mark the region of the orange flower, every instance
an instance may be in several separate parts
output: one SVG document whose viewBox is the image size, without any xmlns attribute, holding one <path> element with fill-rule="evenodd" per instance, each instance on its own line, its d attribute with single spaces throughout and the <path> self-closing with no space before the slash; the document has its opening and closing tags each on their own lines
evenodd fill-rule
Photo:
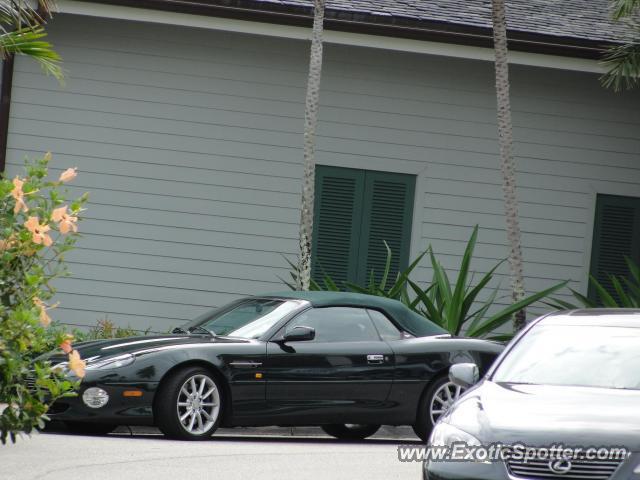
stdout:
<svg viewBox="0 0 640 480">
<path fill-rule="evenodd" d="M 84 378 L 85 374 L 86 362 L 81 359 L 79 354 L 76 349 L 69 353 L 68 359 L 69 358 L 68 364 L 70 370 L 74 372 L 79 378 Z"/>
<path fill-rule="evenodd" d="M 24 225 L 32 234 L 32 239 L 34 243 L 49 246 L 53 243 L 51 238 L 47 233 L 50 229 L 49 225 L 39 223 L 39 219 L 36 215 L 28 218 Z"/>
<path fill-rule="evenodd" d="M 15 200 L 14 215 L 19 213 L 21 209 L 25 211 L 23 212 L 28 212 L 28 208 L 24 200 L 24 193 L 22 189 L 25 182 L 17 177 L 15 177 L 13 181 L 14 188 L 12 189 L 11 194 Z"/>
<path fill-rule="evenodd" d="M 71 342 L 73 340 L 73 336 L 71 335 L 67 335 L 59 346 L 63 351 L 64 353 L 69 354 L 73 351 L 72 347 Z"/>
<path fill-rule="evenodd" d="M 77 216 L 72 216 L 67 213 L 67 206 L 63 206 L 52 211 L 52 219 L 57 222 L 59 222 L 59 229 L 62 234 L 66 234 L 70 231 L 77 232 L 77 226 L 75 222 L 77 222 Z"/>
<path fill-rule="evenodd" d="M 77 174 L 77 167 L 75 168 L 69 168 L 62 173 L 59 178 L 59 181 L 65 183 L 71 181 L 76 178 Z"/>
<path fill-rule="evenodd" d="M 42 326 L 47 327 L 51 322 L 51 318 L 46 311 L 57 307 L 57 304 L 51 306 L 47 306 L 43 301 L 36 297 L 34 297 L 33 301 L 35 305 L 39 310 L 40 322 Z"/>
</svg>

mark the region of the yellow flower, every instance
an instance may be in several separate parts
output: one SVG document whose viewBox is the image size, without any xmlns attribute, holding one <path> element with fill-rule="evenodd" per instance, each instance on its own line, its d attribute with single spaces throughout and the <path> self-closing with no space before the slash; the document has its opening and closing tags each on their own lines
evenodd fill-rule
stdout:
<svg viewBox="0 0 640 480">
<path fill-rule="evenodd" d="M 77 174 L 77 168 L 69 168 L 63 172 L 60 176 L 59 181 L 65 183 L 71 181 L 76 178 Z"/>
<path fill-rule="evenodd" d="M 77 217 L 69 215 L 67 212 L 67 206 L 63 206 L 52 211 L 52 219 L 57 222 L 59 222 L 59 229 L 62 234 L 66 234 L 70 231 L 77 232 Z"/>
<path fill-rule="evenodd" d="M 33 301 L 35 305 L 39 310 L 40 322 L 42 326 L 47 327 L 51 322 L 51 318 L 46 311 L 57 307 L 57 304 L 51 306 L 47 306 L 43 301 L 36 297 L 34 297 Z"/>
<path fill-rule="evenodd" d="M 85 372 L 86 362 L 81 359 L 79 354 L 76 349 L 69 353 L 68 359 L 69 358 L 68 364 L 70 370 L 74 372 L 79 378 L 84 378 Z"/>
<path fill-rule="evenodd" d="M 53 243 L 51 238 L 47 233 L 50 229 L 49 225 L 39 223 L 39 219 L 36 215 L 28 218 L 24 225 L 32 234 L 32 239 L 34 243 L 49 246 Z"/>
<path fill-rule="evenodd" d="M 25 182 L 17 177 L 15 177 L 13 181 L 14 188 L 12 189 L 11 194 L 15 200 L 14 214 L 19 214 L 20 210 L 24 210 L 24 212 L 28 212 L 28 208 L 24 200 L 24 193 L 22 189 Z"/>
</svg>

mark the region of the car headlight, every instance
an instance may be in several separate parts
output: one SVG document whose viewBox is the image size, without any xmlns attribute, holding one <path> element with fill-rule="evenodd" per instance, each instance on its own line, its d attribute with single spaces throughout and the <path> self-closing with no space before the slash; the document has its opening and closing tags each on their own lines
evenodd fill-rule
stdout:
<svg viewBox="0 0 640 480">
<path fill-rule="evenodd" d="M 85 369 L 88 370 L 95 370 L 114 369 L 123 367 L 127 366 L 131 364 L 135 361 L 134 355 L 130 354 L 121 355 L 98 360 L 92 362 L 88 362 Z"/>
<path fill-rule="evenodd" d="M 429 444 L 437 446 L 446 446 L 451 447 L 454 442 L 461 442 L 466 444 L 469 446 L 480 446 L 481 444 L 479 440 L 474 436 L 447 423 L 439 422 L 434 428 L 429 439 Z"/>
</svg>

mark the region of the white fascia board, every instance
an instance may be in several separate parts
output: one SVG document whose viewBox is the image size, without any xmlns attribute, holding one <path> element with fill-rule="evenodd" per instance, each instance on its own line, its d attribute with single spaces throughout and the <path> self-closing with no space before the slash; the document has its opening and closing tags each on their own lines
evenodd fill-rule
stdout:
<svg viewBox="0 0 640 480">
<path fill-rule="evenodd" d="M 311 40 L 311 28 L 206 16 L 87 2 L 72 0 L 57 0 L 58 11 L 62 13 L 174 25 L 294 39 Z M 337 31 L 325 30 L 324 42 L 328 44 L 337 44 L 433 55 L 489 61 L 494 61 L 493 49 L 461 45 Z M 513 51 L 509 51 L 509 63 L 556 69 L 601 73 L 605 71 L 598 61 L 586 59 Z"/>
</svg>

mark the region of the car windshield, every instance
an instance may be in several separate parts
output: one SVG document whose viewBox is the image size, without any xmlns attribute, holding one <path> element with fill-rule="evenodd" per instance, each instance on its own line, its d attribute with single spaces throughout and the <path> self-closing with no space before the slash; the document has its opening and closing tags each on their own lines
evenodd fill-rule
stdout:
<svg viewBox="0 0 640 480">
<path fill-rule="evenodd" d="M 495 382 L 594 387 L 640 390 L 640 328 L 581 326 L 544 326 L 536 327 L 523 337 L 497 368 L 492 377 Z"/>
<path fill-rule="evenodd" d="M 281 319 L 301 306 L 301 302 L 296 300 L 262 299 L 257 298 L 236 302 L 213 312 L 209 312 L 197 318 L 193 321 L 181 327 L 182 330 L 193 332 L 195 328 L 204 329 L 218 336 L 230 336 L 251 339 L 259 338 Z"/>
</svg>

